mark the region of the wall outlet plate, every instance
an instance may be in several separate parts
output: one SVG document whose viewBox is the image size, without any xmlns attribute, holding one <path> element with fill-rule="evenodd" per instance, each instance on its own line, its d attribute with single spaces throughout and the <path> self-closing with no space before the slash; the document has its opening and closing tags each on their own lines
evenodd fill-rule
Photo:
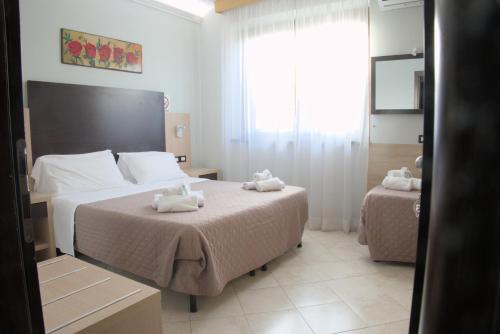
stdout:
<svg viewBox="0 0 500 334">
<path fill-rule="evenodd" d="M 423 135 L 419 135 L 418 138 L 418 143 L 423 143 L 424 141 L 424 136 Z"/>
<path fill-rule="evenodd" d="M 187 162 L 187 156 L 185 155 L 181 155 L 183 156 L 176 156 L 176 158 L 178 163 Z"/>
</svg>

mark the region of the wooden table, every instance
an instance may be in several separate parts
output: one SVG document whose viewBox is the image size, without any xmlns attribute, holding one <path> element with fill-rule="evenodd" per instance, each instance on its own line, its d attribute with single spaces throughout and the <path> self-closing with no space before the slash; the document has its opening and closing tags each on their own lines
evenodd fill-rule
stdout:
<svg viewBox="0 0 500 334">
<path fill-rule="evenodd" d="M 115 333 L 126 334 L 130 333 L 161 334 L 161 296 L 158 290 L 67 255 L 65 255 L 38 263 L 38 272 L 45 327 L 46 333 L 55 333 L 59 334 L 68 333 Z"/>
</svg>

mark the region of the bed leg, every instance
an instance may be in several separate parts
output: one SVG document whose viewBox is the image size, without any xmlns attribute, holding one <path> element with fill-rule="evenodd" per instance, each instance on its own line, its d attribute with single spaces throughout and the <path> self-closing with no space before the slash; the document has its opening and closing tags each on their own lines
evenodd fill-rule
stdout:
<svg viewBox="0 0 500 334">
<path fill-rule="evenodd" d="M 302 248 L 302 242 L 300 242 L 297 246 L 297 248 Z"/>
<path fill-rule="evenodd" d="M 267 271 L 268 267 L 267 268 L 267 264 L 264 264 L 263 266 L 262 264 L 261 271 Z"/>
<path fill-rule="evenodd" d="M 189 295 L 190 311 L 190 313 L 196 313 L 198 311 L 197 302 L 197 297 L 193 295 Z"/>
<path fill-rule="evenodd" d="M 255 270 L 251 270 L 249 273 L 249 276 L 253 276 L 252 277 L 256 275 L 256 274 Z"/>
</svg>

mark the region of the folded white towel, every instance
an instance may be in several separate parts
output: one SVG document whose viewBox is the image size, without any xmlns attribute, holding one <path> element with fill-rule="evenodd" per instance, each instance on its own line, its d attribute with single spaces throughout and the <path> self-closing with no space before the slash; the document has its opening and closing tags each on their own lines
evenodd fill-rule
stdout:
<svg viewBox="0 0 500 334">
<path fill-rule="evenodd" d="M 244 188 L 242 189 L 249 190 L 256 190 L 256 181 L 251 181 L 247 182 L 244 182 L 242 187 Z"/>
<path fill-rule="evenodd" d="M 167 196 L 178 195 L 187 195 L 189 194 L 191 190 L 189 184 L 179 184 L 181 185 L 172 186 L 167 188 L 163 191 L 163 195 Z"/>
<path fill-rule="evenodd" d="M 198 205 L 199 207 L 203 207 L 205 203 L 205 199 L 203 190 L 191 190 L 189 194 L 197 196 L 198 200 Z"/>
<path fill-rule="evenodd" d="M 195 193 L 191 195 L 183 196 L 182 195 L 162 196 L 159 199 L 157 205 L 157 210 L 159 213 L 174 212 L 181 212 L 198 211 L 198 197 Z"/>
<path fill-rule="evenodd" d="M 421 190 L 421 180 L 416 178 L 412 178 L 396 177 L 386 176 L 383 181 L 382 184 L 384 188 L 389 189 L 402 191 Z"/>
<path fill-rule="evenodd" d="M 403 167 L 399 170 L 392 170 L 388 171 L 387 176 L 392 177 L 396 177 L 411 178 L 413 177 L 411 172 L 408 167 Z"/>
<path fill-rule="evenodd" d="M 267 169 L 263 170 L 265 171 L 259 172 L 254 173 L 253 178 L 254 181 L 260 181 L 267 180 L 272 178 L 272 176 L 271 172 Z"/>
<path fill-rule="evenodd" d="M 158 208 L 158 203 L 160 199 L 165 195 L 161 194 L 156 194 L 155 193 L 154 198 L 152 205 L 152 208 L 155 210 L 159 209 Z"/>
<path fill-rule="evenodd" d="M 421 188 L 421 179 L 417 178 L 411 178 L 412 184 L 412 189 L 415 190 L 419 190 L 420 192 Z"/>
<path fill-rule="evenodd" d="M 276 177 L 275 177 L 270 179 L 261 181 L 256 181 L 256 187 L 257 191 L 261 192 L 276 191 L 282 190 L 285 186 L 285 183 L 278 178 Z"/>
</svg>

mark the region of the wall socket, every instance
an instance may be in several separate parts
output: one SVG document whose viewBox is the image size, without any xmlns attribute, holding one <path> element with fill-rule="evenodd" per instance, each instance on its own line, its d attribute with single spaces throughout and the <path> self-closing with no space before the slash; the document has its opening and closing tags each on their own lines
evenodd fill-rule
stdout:
<svg viewBox="0 0 500 334">
<path fill-rule="evenodd" d="M 181 155 L 183 156 L 176 156 L 177 162 L 180 163 L 187 162 L 187 156 L 185 155 Z"/>
<path fill-rule="evenodd" d="M 424 141 L 424 136 L 423 135 L 419 135 L 418 138 L 418 143 L 423 143 Z"/>
</svg>

